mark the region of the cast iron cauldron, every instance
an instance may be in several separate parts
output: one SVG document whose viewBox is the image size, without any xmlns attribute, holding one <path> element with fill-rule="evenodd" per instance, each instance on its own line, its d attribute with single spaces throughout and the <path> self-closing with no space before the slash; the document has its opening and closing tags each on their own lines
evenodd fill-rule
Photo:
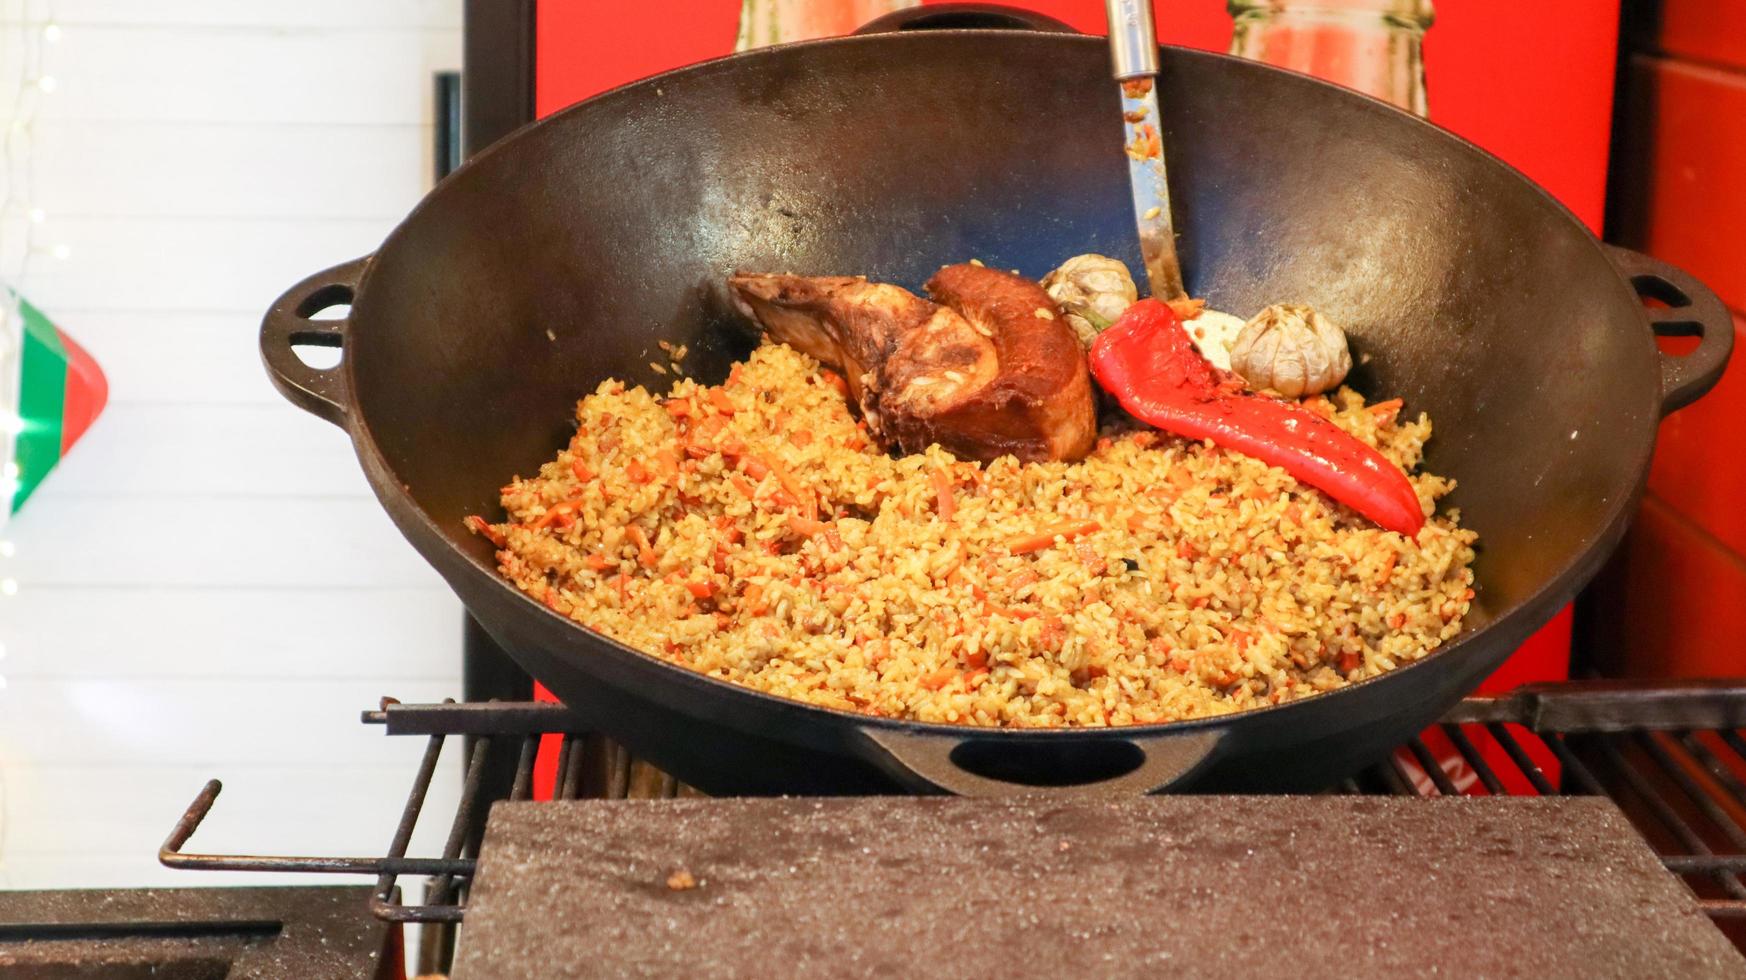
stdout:
<svg viewBox="0 0 1746 980">
<path fill-rule="evenodd" d="M 532 472 L 567 440 L 574 402 L 609 375 L 664 388 L 648 366 L 660 339 L 691 346 L 690 368 L 714 382 L 748 349 L 722 289 L 731 269 L 859 274 L 916 287 L 943 263 L 974 257 L 1037 277 L 1071 254 L 1097 250 L 1139 265 L 1104 40 L 1094 37 L 1001 30 L 947 30 L 852 37 L 763 50 L 698 65 L 602 94 L 508 137 L 442 182 L 372 255 L 312 276 L 278 299 L 262 324 L 262 351 L 276 385 L 294 403 L 346 429 L 377 496 L 408 540 L 446 579 L 485 628 L 533 675 L 637 754 L 709 793 L 916 791 L 1126 793 L 1172 789 L 1315 789 L 1356 770 L 1441 715 L 1579 590 L 1618 541 L 1641 493 L 1659 418 L 1705 393 L 1726 366 L 1731 322 L 1714 295 L 1677 269 L 1597 243 L 1579 222 L 1518 173 L 1451 135 L 1389 107 L 1314 80 L 1223 56 L 1166 48 L 1160 86 L 1182 258 L 1192 293 L 1240 314 L 1280 300 L 1312 303 L 1349 328 L 1361 365 L 1352 380 L 1372 397 L 1401 397 L 1437 422 L 1425 465 L 1461 483 L 1448 502 L 1480 536 L 1475 609 L 1461 637 L 1421 661 L 1334 693 L 1210 720 L 1104 730 L 995 731 L 877 719 L 789 702 L 692 673 L 589 632 L 516 591 L 495 572 L 489 544 L 462 528 L 464 514 L 500 514 L 495 491 L 510 474 Z M 342 347 L 338 368 L 306 367 L 292 345 Z M 1701 338 L 1683 358 L 1658 352 L 1657 333 Z M 325 307 L 351 303 L 344 320 L 310 320 Z M 1670 304 L 1649 312 L 1640 293 Z"/>
</svg>

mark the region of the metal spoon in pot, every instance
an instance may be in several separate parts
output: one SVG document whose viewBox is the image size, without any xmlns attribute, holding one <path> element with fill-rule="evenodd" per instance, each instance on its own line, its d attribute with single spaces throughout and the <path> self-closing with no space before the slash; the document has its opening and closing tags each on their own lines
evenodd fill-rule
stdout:
<svg viewBox="0 0 1746 980">
<path fill-rule="evenodd" d="M 1127 159 L 1142 256 L 1152 296 L 1165 300 L 1177 299 L 1186 296 L 1176 249 L 1161 135 L 1162 128 L 1156 93 L 1156 79 L 1159 63 L 1151 0 L 1105 0 L 1114 76 L 1120 86 L 1125 132 L 1124 149 Z"/>
</svg>

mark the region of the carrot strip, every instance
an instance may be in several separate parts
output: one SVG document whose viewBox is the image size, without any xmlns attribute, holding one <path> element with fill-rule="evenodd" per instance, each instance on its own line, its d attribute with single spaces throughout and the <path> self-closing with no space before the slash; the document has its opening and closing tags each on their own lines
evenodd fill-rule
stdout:
<svg viewBox="0 0 1746 980">
<path fill-rule="evenodd" d="M 740 491 L 749 499 L 755 499 L 756 490 L 754 486 L 737 474 L 733 474 L 729 479 L 730 484 Z"/>
<path fill-rule="evenodd" d="M 764 587 L 758 584 L 752 583 L 747 585 L 744 591 L 744 599 L 749 613 L 754 616 L 763 615 L 769 607 L 763 601 Z"/>
<path fill-rule="evenodd" d="M 935 469 L 931 475 L 932 480 L 938 501 L 937 513 L 942 521 L 949 522 L 953 519 L 955 512 L 955 501 L 953 484 L 950 475 L 943 469 Z"/>
<path fill-rule="evenodd" d="M 771 472 L 771 466 L 755 456 L 744 456 L 740 463 L 740 469 L 753 479 L 761 481 Z"/>
<path fill-rule="evenodd" d="M 789 436 L 789 441 L 797 448 L 804 448 L 812 442 L 813 438 L 812 432 L 802 429 L 793 431 Z"/>
<path fill-rule="evenodd" d="M 556 503 L 530 526 L 536 529 L 547 528 L 562 518 L 573 515 L 581 506 L 583 502 L 580 498 Z"/>
<path fill-rule="evenodd" d="M 713 583 L 706 581 L 686 581 L 685 586 L 696 599 L 706 599 L 714 594 L 715 588 Z"/>
<path fill-rule="evenodd" d="M 918 683 L 921 687 L 931 690 L 939 690 L 952 681 L 960 673 L 954 668 L 942 668 L 919 679 Z"/>
<path fill-rule="evenodd" d="M 624 464 L 626 473 L 633 482 L 640 484 L 649 482 L 652 477 L 651 472 L 637 460 L 633 459 Z"/>
<path fill-rule="evenodd" d="M 632 524 L 627 531 L 638 549 L 638 561 L 645 567 L 653 568 L 658 562 L 658 557 L 653 549 L 645 531 L 640 526 Z"/>
<path fill-rule="evenodd" d="M 1035 534 L 1021 536 L 1007 543 L 1009 553 L 1015 555 L 1027 554 L 1053 546 L 1057 537 L 1071 540 L 1082 535 L 1094 533 L 1102 527 L 1097 521 L 1085 521 L 1058 525 Z"/>
<path fill-rule="evenodd" d="M 816 520 L 797 515 L 790 515 L 787 519 L 787 525 L 791 531 L 808 538 L 821 533 L 826 529 L 826 525 Z"/>
<path fill-rule="evenodd" d="M 849 389 L 846 380 L 840 375 L 828 369 L 824 369 L 819 372 L 821 379 L 834 388 L 847 399 L 849 395 Z"/>
<path fill-rule="evenodd" d="M 612 565 L 611 561 L 602 553 L 595 553 L 587 556 L 585 562 L 590 569 L 597 572 L 603 571 Z"/>
<path fill-rule="evenodd" d="M 724 415 L 733 415 L 737 410 L 735 405 L 731 398 L 724 389 L 718 387 L 708 389 L 708 397 L 712 405 Z"/>
<path fill-rule="evenodd" d="M 572 472 L 577 480 L 583 482 L 589 482 L 593 480 L 595 475 L 585 464 L 582 460 L 578 458 L 572 462 Z"/>
<path fill-rule="evenodd" d="M 479 515 L 470 515 L 464 519 L 463 524 L 471 531 L 484 537 L 499 549 L 506 547 L 506 535 Z"/>
<path fill-rule="evenodd" d="M 684 398 L 676 398 L 666 401 L 663 406 L 669 415 L 675 419 L 686 417 L 692 414 L 692 407 L 690 401 Z"/>
</svg>

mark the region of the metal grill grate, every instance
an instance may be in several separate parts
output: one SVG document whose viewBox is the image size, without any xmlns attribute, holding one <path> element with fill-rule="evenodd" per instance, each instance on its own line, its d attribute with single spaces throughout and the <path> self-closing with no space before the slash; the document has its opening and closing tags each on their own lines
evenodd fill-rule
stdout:
<svg viewBox="0 0 1746 980">
<path fill-rule="evenodd" d="M 1331 789 L 1335 792 L 1433 796 L 1463 794 L 1582 794 L 1611 796 L 1698 897 L 1704 910 L 1717 919 L 1746 919 L 1746 741 L 1746 682 L 1654 684 L 1584 681 L 1526 687 L 1505 696 L 1468 698 L 1436 729 L 1410 741 L 1387 760 Z M 426 736 L 427 745 L 387 851 L 381 858 L 199 854 L 183 850 L 220 795 L 219 780 L 208 781 L 160 849 L 160 862 L 175 868 L 368 875 L 377 877 L 371 911 L 388 922 L 454 925 L 464 918 L 466 885 L 475 867 L 470 855 L 485 812 L 496 798 L 532 799 L 543 735 L 557 739 L 553 794 L 557 799 L 669 797 L 694 793 L 590 730 L 584 718 L 563 706 L 539 703 L 403 704 L 387 699 L 380 709 L 363 713 L 363 721 L 396 736 Z M 448 738 L 465 738 L 466 776 L 442 855 L 432 858 L 409 857 L 406 852 Z M 515 750 L 516 763 L 507 793 L 486 791 L 488 760 L 503 747 Z M 426 877 L 422 903 L 404 902 L 398 885 L 402 876 Z"/>
</svg>

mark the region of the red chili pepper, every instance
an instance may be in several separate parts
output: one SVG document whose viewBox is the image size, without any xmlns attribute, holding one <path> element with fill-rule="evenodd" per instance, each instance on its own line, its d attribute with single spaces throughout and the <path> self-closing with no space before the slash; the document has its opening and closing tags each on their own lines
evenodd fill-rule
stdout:
<svg viewBox="0 0 1746 980">
<path fill-rule="evenodd" d="M 1094 375 L 1128 412 L 1154 426 L 1192 439 L 1205 439 L 1287 470 L 1296 479 L 1325 492 L 1384 528 L 1411 536 L 1421 528 L 1425 518 L 1413 487 L 1399 467 L 1330 421 L 1293 403 L 1242 393 L 1241 380 L 1212 366 L 1195 349 L 1168 305 L 1148 298 L 1130 306 L 1114 324 L 1099 335 L 1088 358 Z"/>
</svg>

